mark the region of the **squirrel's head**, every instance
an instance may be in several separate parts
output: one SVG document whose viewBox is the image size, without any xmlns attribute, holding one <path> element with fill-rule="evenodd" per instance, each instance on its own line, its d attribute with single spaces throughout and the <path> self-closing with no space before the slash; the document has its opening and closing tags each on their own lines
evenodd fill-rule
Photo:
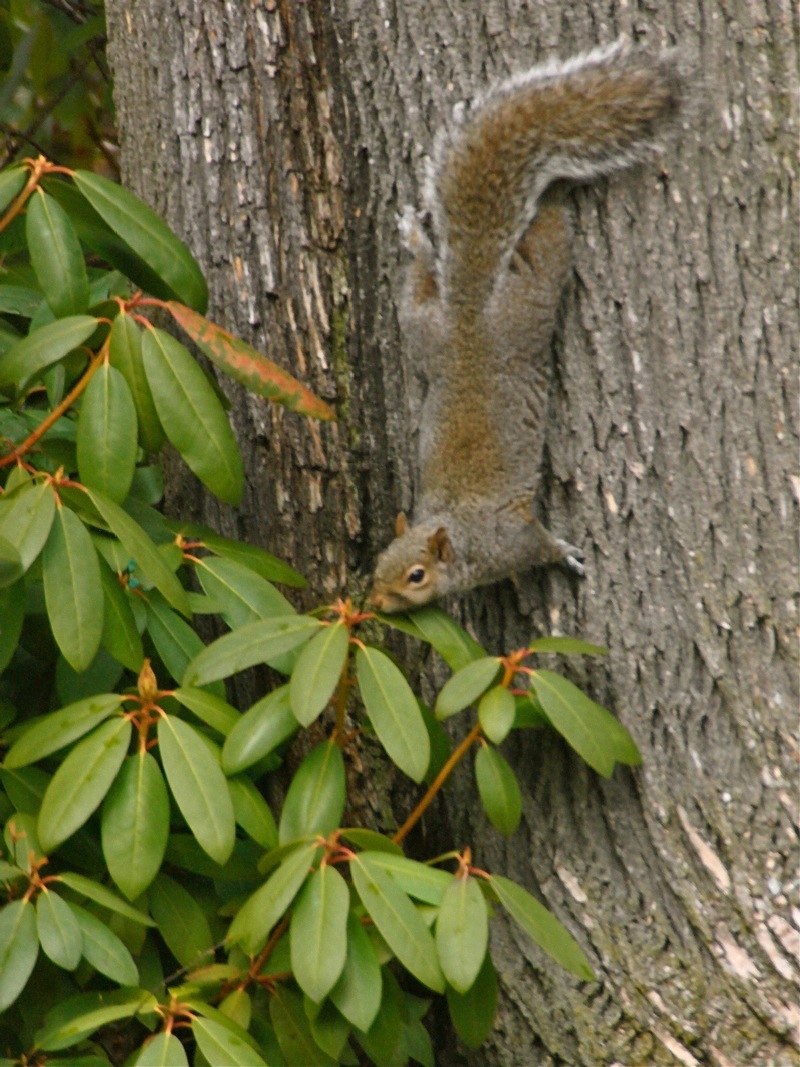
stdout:
<svg viewBox="0 0 800 1067">
<path fill-rule="evenodd" d="M 405 611 L 420 607 L 446 592 L 448 572 L 453 559 L 453 552 L 446 528 L 421 525 L 409 528 L 405 513 L 399 513 L 395 526 L 396 538 L 379 557 L 369 599 L 372 606 L 385 613 Z"/>
</svg>

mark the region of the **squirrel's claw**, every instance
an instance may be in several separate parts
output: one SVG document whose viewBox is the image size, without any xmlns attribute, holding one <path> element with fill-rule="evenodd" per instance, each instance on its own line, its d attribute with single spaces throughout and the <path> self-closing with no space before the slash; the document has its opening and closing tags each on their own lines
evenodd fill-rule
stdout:
<svg viewBox="0 0 800 1067">
<path fill-rule="evenodd" d="M 557 539 L 557 544 L 563 555 L 563 565 L 579 577 L 585 577 L 585 556 L 582 550 L 560 539 Z"/>
</svg>

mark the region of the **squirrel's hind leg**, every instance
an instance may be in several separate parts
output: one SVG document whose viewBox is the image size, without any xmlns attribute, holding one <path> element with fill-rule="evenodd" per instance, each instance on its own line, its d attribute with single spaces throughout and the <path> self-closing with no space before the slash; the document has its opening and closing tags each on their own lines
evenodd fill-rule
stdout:
<svg viewBox="0 0 800 1067">
<path fill-rule="evenodd" d="M 533 566 L 559 564 L 581 577 L 585 576 L 584 562 L 586 557 L 581 549 L 562 539 L 554 537 L 532 512 L 532 497 L 526 493 L 509 504 L 509 510 L 517 514 L 517 522 L 513 548 L 509 547 L 509 556 L 514 558 L 518 571 Z"/>
<path fill-rule="evenodd" d="M 532 548 L 532 556 L 531 563 L 536 564 L 556 564 L 561 565 L 579 577 L 585 577 L 585 555 L 581 549 L 560 538 L 554 537 L 535 516 L 531 516 L 527 535 Z"/>
</svg>

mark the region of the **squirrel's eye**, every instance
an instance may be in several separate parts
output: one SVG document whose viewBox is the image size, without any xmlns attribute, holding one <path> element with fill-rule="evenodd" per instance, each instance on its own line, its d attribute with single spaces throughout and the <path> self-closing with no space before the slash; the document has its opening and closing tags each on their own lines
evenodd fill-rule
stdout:
<svg viewBox="0 0 800 1067">
<path fill-rule="evenodd" d="M 425 567 L 419 566 L 408 572 L 407 581 L 412 584 L 420 584 L 424 579 L 426 574 Z"/>
</svg>

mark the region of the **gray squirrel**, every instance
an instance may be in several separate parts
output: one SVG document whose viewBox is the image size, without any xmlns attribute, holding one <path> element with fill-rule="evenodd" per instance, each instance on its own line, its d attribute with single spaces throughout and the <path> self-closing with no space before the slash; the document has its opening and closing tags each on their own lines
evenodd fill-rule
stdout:
<svg viewBox="0 0 800 1067">
<path fill-rule="evenodd" d="M 437 135 L 424 191 L 424 213 L 405 211 L 400 233 L 412 255 L 400 311 L 405 343 L 429 379 L 420 426 L 420 497 L 413 526 L 399 514 L 395 539 L 379 557 L 370 596 L 371 605 L 384 612 L 411 610 L 443 595 L 491 583 L 540 564 L 560 563 L 582 576 L 583 556 L 579 549 L 551 535 L 531 511 L 539 479 L 551 362 L 549 351 L 559 302 L 570 270 L 570 235 L 562 182 L 587 182 L 635 164 L 657 147 L 656 137 L 681 108 L 681 80 L 675 51 L 652 54 L 622 42 L 561 62 L 547 62 L 495 85 L 469 108 L 456 108 L 453 128 Z"/>
</svg>

